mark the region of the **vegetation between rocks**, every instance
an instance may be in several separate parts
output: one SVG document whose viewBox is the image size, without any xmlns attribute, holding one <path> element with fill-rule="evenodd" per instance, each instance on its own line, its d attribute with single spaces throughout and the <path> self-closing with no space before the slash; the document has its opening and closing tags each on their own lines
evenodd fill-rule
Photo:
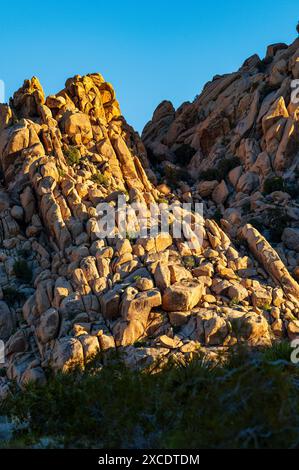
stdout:
<svg viewBox="0 0 299 470">
<path fill-rule="evenodd" d="M 240 165 L 241 163 L 239 158 L 237 157 L 232 157 L 230 158 L 225 158 L 219 161 L 216 168 L 210 169 L 207 170 L 200 173 L 200 180 L 212 181 L 216 180 L 221 181 L 227 177 L 229 172 Z"/>
<path fill-rule="evenodd" d="M 104 186 L 106 188 L 110 187 L 109 186 L 109 181 L 108 177 L 98 172 L 93 175 L 92 174 L 91 180 L 97 184 L 100 185 Z"/>
<path fill-rule="evenodd" d="M 30 283 L 32 279 L 32 271 L 28 264 L 26 261 L 27 260 L 19 259 L 15 261 L 13 268 L 15 274 L 17 278 L 27 283 Z"/>
<path fill-rule="evenodd" d="M 24 392 L 15 391 L 2 406 L 1 413 L 7 415 L 22 425 L 11 442 L 1 445 L 11 447 L 38 445 L 45 436 L 50 446 L 74 447 L 119 448 L 290 448 L 297 447 L 299 436 L 299 395 L 298 390 L 299 368 L 290 362 L 291 349 L 288 343 L 281 343 L 251 356 L 246 348 L 232 351 L 225 365 L 210 363 L 201 358 L 196 359 L 187 367 L 173 366 L 155 375 L 131 371 L 118 364 L 100 368 L 97 359 L 83 372 L 75 371 L 50 377 L 46 386 L 28 385 Z"/>
<path fill-rule="evenodd" d="M 64 150 L 64 155 L 66 159 L 67 164 L 70 166 L 74 166 L 79 164 L 80 163 L 80 159 L 81 157 L 80 152 L 77 148 L 73 146 L 70 146 Z"/>
<path fill-rule="evenodd" d="M 179 180 L 180 181 L 184 181 L 188 183 L 192 183 L 192 179 L 190 175 L 186 169 L 182 168 L 183 169 L 176 167 L 166 167 L 165 170 L 165 176 L 169 185 L 173 188 L 175 188 Z"/>
<path fill-rule="evenodd" d="M 277 191 L 280 191 L 288 193 L 293 198 L 297 198 L 299 194 L 299 186 L 297 181 L 290 182 L 283 179 L 282 177 L 275 176 L 273 177 L 267 178 L 264 183 L 264 193 L 265 195 L 269 195 Z"/>
<path fill-rule="evenodd" d="M 4 300 L 9 306 L 13 306 L 16 303 L 24 301 L 25 299 L 26 298 L 24 293 L 19 291 L 13 287 L 8 287 L 3 289 L 3 296 Z"/>
</svg>

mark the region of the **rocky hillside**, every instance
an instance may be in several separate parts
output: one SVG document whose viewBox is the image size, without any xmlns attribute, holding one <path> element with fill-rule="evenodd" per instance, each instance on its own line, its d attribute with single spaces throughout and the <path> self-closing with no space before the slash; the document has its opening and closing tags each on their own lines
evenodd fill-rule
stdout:
<svg viewBox="0 0 299 470">
<path fill-rule="evenodd" d="M 45 369 L 67 370 L 74 365 L 83 367 L 95 355 L 102 351 L 104 364 L 111 351 L 117 350 L 129 366 L 134 368 L 155 367 L 171 358 L 184 363 L 200 351 L 212 357 L 241 341 L 251 346 L 269 345 L 278 338 L 294 338 L 299 332 L 299 286 L 287 268 L 295 268 L 299 254 L 279 243 L 276 250 L 248 219 L 253 216 L 265 223 L 265 212 L 283 208 L 288 215 L 287 245 L 296 241 L 299 206 L 289 193 L 281 190 L 267 195 L 262 193 L 265 182 L 276 175 L 290 183 L 295 182 L 297 125 L 295 109 L 289 103 L 291 78 L 299 74 L 295 43 L 288 48 L 282 45 L 270 47 L 265 61 L 253 56 L 236 74 L 216 78 L 192 104 L 184 104 L 176 113 L 170 103 L 161 103 L 143 134 L 144 144 L 122 116 L 113 88 L 98 74 L 70 78 L 60 93 L 46 97 L 37 79 L 26 80 L 7 105 L 0 105 L 0 155 L 2 174 L 0 201 L 1 239 L 0 262 L 0 339 L 5 342 L 6 363 L 0 377 L 0 394 L 4 397 L 14 379 L 21 386 L 31 380 L 45 382 Z M 117 198 L 122 193 L 130 203 L 138 201 L 148 204 L 155 202 L 204 201 L 206 218 L 202 221 L 203 243 L 190 248 L 186 239 L 161 233 L 155 237 L 137 238 L 131 235 L 121 237 L 116 226 L 115 237 L 99 239 L 97 233 L 98 220 L 97 204 L 104 201 L 115 207 Z M 187 166 L 191 176 L 199 182 L 190 187 L 181 168 Z M 216 208 L 220 212 L 219 223 L 215 220 Z M 166 172 L 167 181 L 158 181 Z"/>
<path fill-rule="evenodd" d="M 187 198 L 192 194 L 193 199 L 206 200 L 206 216 L 227 220 L 222 226 L 235 236 L 239 228 L 249 222 L 263 234 L 276 248 L 287 267 L 299 280 L 299 98 L 299 44 L 299 38 L 292 45 L 275 44 L 268 47 L 266 57 L 261 60 L 258 55 L 251 56 L 237 72 L 222 76 L 217 76 L 205 86 L 202 93 L 191 103 L 185 103 L 176 111 L 170 102 L 160 103 L 151 120 L 144 129 L 142 137 L 156 171 L 171 184 L 180 177 L 191 185 L 181 184 L 179 194 Z"/>
</svg>

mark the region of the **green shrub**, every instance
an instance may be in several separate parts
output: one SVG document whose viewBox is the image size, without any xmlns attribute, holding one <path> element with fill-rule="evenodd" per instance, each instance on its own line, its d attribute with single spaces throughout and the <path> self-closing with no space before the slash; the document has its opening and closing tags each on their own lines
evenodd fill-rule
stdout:
<svg viewBox="0 0 299 470">
<path fill-rule="evenodd" d="M 298 390 L 299 368 L 290 362 L 290 348 L 285 344 L 276 344 L 271 348 L 251 355 L 246 347 L 233 349 L 225 365 L 213 364 L 199 358 L 187 366 L 174 366 L 152 375 L 131 371 L 118 363 L 101 368 L 97 360 L 82 372 L 76 371 L 66 374 L 49 375 L 47 385 L 28 384 L 23 393 L 16 389 L 1 406 L 1 414 L 28 425 L 13 436 L 31 446 L 45 436 L 61 447 L 106 448 L 134 448 L 138 442 L 138 448 L 155 449 L 205 449 L 256 448 L 260 449 L 297 448 L 299 437 L 299 399 Z"/>
<path fill-rule="evenodd" d="M 19 259 L 14 263 L 13 268 L 14 272 L 17 278 L 27 283 L 30 283 L 32 279 L 32 271 L 27 262 L 23 259 Z"/>
<path fill-rule="evenodd" d="M 299 196 L 299 186 L 298 177 L 297 180 L 293 182 L 285 182 L 285 192 L 287 192 L 293 199 L 297 199 Z"/>
<path fill-rule="evenodd" d="M 146 347 L 147 343 L 145 340 L 139 340 L 137 341 L 132 345 L 136 348 L 142 348 Z"/>
<path fill-rule="evenodd" d="M 67 164 L 70 166 L 75 166 L 79 164 L 80 162 L 81 155 L 79 150 L 75 147 L 73 146 L 69 146 L 68 148 L 64 150 L 64 155 L 66 159 Z"/>
<path fill-rule="evenodd" d="M 16 251 L 18 252 L 17 253 L 19 257 L 24 258 L 29 258 L 31 254 L 31 251 L 28 249 L 20 249 Z"/>
<path fill-rule="evenodd" d="M 20 292 L 16 289 L 12 287 L 6 287 L 8 288 L 3 288 L 3 294 L 4 300 L 9 306 L 13 306 L 16 302 L 17 303 L 21 302 L 25 300 L 25 294 L 22 292 Z"/>
<path fill-rule="evenodd" d="M 245 214 L 249 214 L 251 210 L 251 203 L 252 202 L 248 201 L 246 203 L 242 205 L 242 209 L 244 213 Z"/>
<path fill-rule="evenodd" d="M 168 200 L 166 198 L 160 197 L 158 200 L 158 204 L 168 204 Z"/>
<path fill-rule="evenodd" d="M 262 221 L 260 219 L 256 218 L 252 218 L 247 222 L 250 224 L 257 230 L 262 233 L 263 232 L 265 228 Z"/>
<path fill-rule="evenodd" d="M 95 183 L 99 185 L 101 185 L 108 189 L 109 185 L 109 178 L 106 176 L 100 173 L 96 173 L 92 175 L 91 180 Z"/>
<path fill-rule="evenodd" d="M 196 265 L 196 264 L 195 260 L 193 256 L 185 256 L 183 259 L 183 261 L 185 265 L 188 269 L 193 269 Z"/>
<path fill-rule="evenodd" d="M 262 308 L 263 310 L 267 312 L 271 312 L 272 308 L 270 304 L 268 303 L 267 303 L 263 305 Z"/>
<path fill-rule="evenodd" d="M 230 307 L 234 307 L 239 305 L 240 303 L 238 299 L 237 298 L 233 298 L 230 302 Z"/>
<path fill-rule="evenodd" d="M 212 221 L 213 219 L 219 226 L 221 222 L 221 220 L 223 217 L 223 216 L 220 210 L 218 209 L 216 209 L 212 217 Z"/>
<path fill-rule="evenodd" d="M 64 178 L 67 174 L 62 168 L 59 167 L 57 168 L 58 172 L 60 178 Z"/>
<path fill-rule="evenodd" d="M 218 173 L 216 169 L 209 169 L 205 171 L 202 171 L 199 176 L 200 180 L 205 181 L 212 181 L 217 180 L 218 182 L 219 177 Z"/>
<path fill-rule="evenodd" d="M 189 173 L 186 169 L 182 168 L 176 168 L 169 166 L 168 165 L 165 169 L 165 176 L 169 185 L 173 188 L 177 186 L 180 181 L 184 181 L 188 183 L 192 183 L 192 179 Z"/>
<path fill-rule="evenodd" d="M 196 151 L 194 148 L 187 144 L 184 144 L 176 150 L 175 151 L 176 159 L 177 163 L 181 165 L 185 165 L 185 166 L 189 164 L 193 156 L 195 155 Z"/>
<path fill-rule="evenodd" d="M 201 180 L 210 181 L 215 181 L 213 180 L 221 181 L 226 178 L 229 172 L 233 169 L 241 165 L 240 159 L 237 157 L 232 157 L 220 159 L 215 168 L 212 168 L 202 172 L 201 173 L 199 177 Z"/>
<path fill-rule="evenodd" d="M 273 242 L 280 243 L 283 232 L 290 222 L 290 218 L 287 213 L 285 208 L 277 207 L 268 210 L 266 215 L 268 220 L 268 226 L 270 230 L 270 237 Z"/>
<path fill-rule="evenodd" d="M 233 157 L 229 158 L 221 159 L 218 164 L 217 171 L 219 172 L 221 180 L 227 177 L 228 173 L 232 170 L 237 167 L 241 165 L 240 159 L 237 157 Z"/>
<path fill-rule="evenodd" d="M 270 348 L 266 348 L 263 352 L 263 356 L 262 356 L 265 361 L 278 361 L 280 360 L 289 361 L 293 350 L 291 347 L 290 342 L 286 341 L 280 341 L 282 342 L 277 342 Z"/>
<path fill-rule="evenodd" d="M 272 192 L 280 191 L 284 191 L 285 189 L 284 180 L 280 177 L 274 176 L 276 177 L 272 177 L 265 180 L 264 185 L 264 193 L 267 195 L 274 193 Z"/>
</svg>

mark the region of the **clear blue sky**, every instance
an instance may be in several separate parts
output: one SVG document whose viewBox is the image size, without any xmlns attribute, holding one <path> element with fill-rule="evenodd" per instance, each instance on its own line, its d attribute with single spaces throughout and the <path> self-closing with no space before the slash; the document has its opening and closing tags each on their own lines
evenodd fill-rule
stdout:
<svg viewBox="0 0 299 470">
<path fill-rule="evenodd" d="M 47 94 L 53 93 L 63 88 L 66 78 L 78 74 L 99 72 L 114 85 L 123 113 L 130 124 L 140 131 L 150 118 L 155 107 L 164 99 L 170 99 L 176 107 L 184 101 L 193 99 L 201 90 L 203 85 L 216 74 L 234 71 L 253 53 L 259 53 L 263 58 L 267 44 L 278 42 L 292 42 L 296 36 L 295 28 L 299 17 L 299 7 L 298 0 L 275 1 L 271 0 L 216 0 L 212 1 L 190 0 L 88 0 L 84 1 L 68 0 L 41 2 L 13 0 L 1 3 L 1 18 L 0 41 L 1 46 L 0 69 L 0 78 L 5 81 L 7 97 L 11 95 L 22 83 L 24 79 L 34 75 L 38 76 Z"/>
</svg>

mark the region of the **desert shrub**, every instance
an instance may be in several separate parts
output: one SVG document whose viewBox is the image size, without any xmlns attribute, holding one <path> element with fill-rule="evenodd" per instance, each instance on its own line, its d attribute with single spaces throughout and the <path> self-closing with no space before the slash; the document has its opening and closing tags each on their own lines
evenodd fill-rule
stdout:
<svg viewBox="0 0 299 470">
<path fill-rule="evenodd" d="M 159 197 L 157 202 L 159 203 L 157 204 L 168 204 L 168 200 L 166 198 L 160 197 Z"/>
<path fill-rule="evenodd" d="M 219 161 L 217 169 L 220 175 L 220 178 L 223 179 L 227 176 L 229 172 L 240 165 L 240 159 L 237 157 L 230 157 L 232 158 L 228 158 L 222 159 Z"/>
<path fill-rule="evenodd" d="M 109 185 L 109 178 L 106 176 L 98 172 L 94 174 L 93 174 L 91 178 L 92 181 L 99 185 L 101 185 L 108 189 Z"/>
<path fill-rule="evenodd" d="M 183 261 L 185 265 L 188 269 L 192 269 L 196 266 L 196 262 L 194 257 L 192 256 L 185 256 L 183 259 Z"/>
<path fill-rule="evenodd" d="M 57 170 L 58 170 L 58 174 L 60 178 L 64 178 L 67 174 L 62 168 L 58 167 Z"/>
<path fill-rule="evenodd" d="M 205 171 L 201 172 L 200 177 L 201 180 L 212 181 L 216 180 L 221 181 L 226 178 L 229 172 L 233 169 L 237 167 L 241 164 L 240 159 L 237 157 L 229 157 L 231 158 L 226 158 L 219 160 L 216 167 L 214 168 L 209 169 Z"/>
<path fill-rule="evenodd" d="M 209 170 L 202 171 L 199 176 L 199 179 L 205 181 L 212 181 L 220 179 L 218 173 L 216 169 L 207 169 Z"/>
<path fill-rule="evenodd" d="M 16 302 L 17 303 L 21 302 L 25 300 L 25 295 L 24 293 L 19 291 L 13 287 L 6 287 L 8 288 L 3 288 L 3 296 L 4 300 L 9 306 L 13 306 Z"/>
<path fill-rule="evenodd" d="M 139 348 L 146 347 L 147 343 L 147 341 L 145 340 L 140 340 L 136 341 L 133 345 L 135 348 Z"/>
<path fill-rule="evenodd" d="M 285 208 L 277 207 L 276 208 L 270 209 L 267 212 L 268 226 L 270 230 L 270 237 L 273 242 L 280 243 L 282 235 L 286 227 L 287 227 L 291 220 L 287 213 Z"/>
<path fill-rule="evenodd" d="M 17 253 L 19 257 L 24 258 L 29 258 L 32 253 L 31 252 L 29 249 L 20 249 L 16 251 L 18 252 Z"/>
<path fill-rule="evenodd" d="M 80 159 L 81 157 L 80 152 L 76 147 L 72 146 L 67 146 L 69 147 L 64 150 L 64 155 L 66 159 L 67 164 L 70 166 L 74 166 L 79 164 L 80 163 Z"/>
<path fill-rule="evenodd" d="M 286 341 L 276 342 L 271 348 L 266 348 L 263 352 L 263 359 L 267 361 L 278 361 L 280 360 L 289 361 L 293 350 L 291 347 L 290 342 Z"/>
<path fill-rule="evenodd" d="M 231 298 L 230 304 L 229 304 L 232 308 L 239 305 L 240 303 L 238 299 L 237 298 L 233 298 L 232 300 Z"/>
<path fill-rule="evenodd" d="M 274 193 L 272 192 L 280 191 L 284 191 L 285 189 L 284 180 L 280 177 L 274 176 L 276 177 L 271 177 L 266 179 L 264 183 L 264 193 L 267 195 Z"/>
<path fill-rule="evenodd" d="M 32 271 L 25 259 L 19 259 L 17 260 L 16 260 L 13 266 L 13 269 L 15 274 L 18 279 L 23 281 L 27 283 L 30 283 L 32 279 Z"/>
<path fill-rule="evenodd" d="M 262 221 L 260 219 L 256 218 L 252 218 L 248 220 L 248 223 L 252 225 L 255 229 L 262 233 L 263 232 L 265 228 Z"/>
<path fill-rule="evenodd" d="M 221 220 L 223 217 L 223 216 L 220 210 L 218 209 L 216 209 L 212 217 L 212 221 L 213 219 L 219 226 L 221 222 Z"/>
<path fill-rule="evenodd" d="M 181 165 L 188 165 L 190 162 L 193 156 L 195 155 L 196 151 L 194 148 L 187 144 L 183 144 L 182 146 L 178 148 L 175 152 L 176 158 L 177 163 Z"/>
<path fill-rule="evenodd" d="M 128 370 L 119 363 L 100 368 L 96 361 L 83 372 L 76 371 L 66 374 L 49 375 L 47 385 L 28 384 L 23 392 L 16 389 L 1 406 L 0 413 L 28 426 L 15 434 L 14 438 L 33 444 L 43 437 L 53 438 L 61 447 L 134 448 L 138 444 L 138 448 L 157 449 L 264 448 L 268 449 L 297 447 L 299 437 L 299 398 L 298 391 L 299 367 L 290 363 L 290 350 L 285 343 L 254 354 L 244 346 L 232 350 L 225 365 L 210 363 L 200 357 L 187 366 L 173 366 L 153 375 Z"/>
<path fill-rule="evenodd" d="M 285 192 L 287 192 L 293 199 L 297 199 L 299 196 L 299 186 L 298 177 L 297 180 L 293 182 L 285 182 Z"/>
<path fill-rule="evenodd" d="M 271 312 L 272 308 L 271 304 L 269 303 L 267 303 L 263 305 L 262 308 L 265 312 Z"/>
<path fill-rule="evenodd" d="M 252 202 L 248 201 L 244 204 L 243 203 L 242 209 L 244 213 L 245 214 L 249 214 L 251 210 L 251 203 Z"/>
<path fill-rule="evenodd" d="M 173 188 L 177 186 L 180 181 L 184 181 L 188 183 L 192 183 L 192 179 L 190 175 L 186 169 L 169 166 L 168 165 L 165 169 L 165 176 L 169 185 Z"/>
</svg>

